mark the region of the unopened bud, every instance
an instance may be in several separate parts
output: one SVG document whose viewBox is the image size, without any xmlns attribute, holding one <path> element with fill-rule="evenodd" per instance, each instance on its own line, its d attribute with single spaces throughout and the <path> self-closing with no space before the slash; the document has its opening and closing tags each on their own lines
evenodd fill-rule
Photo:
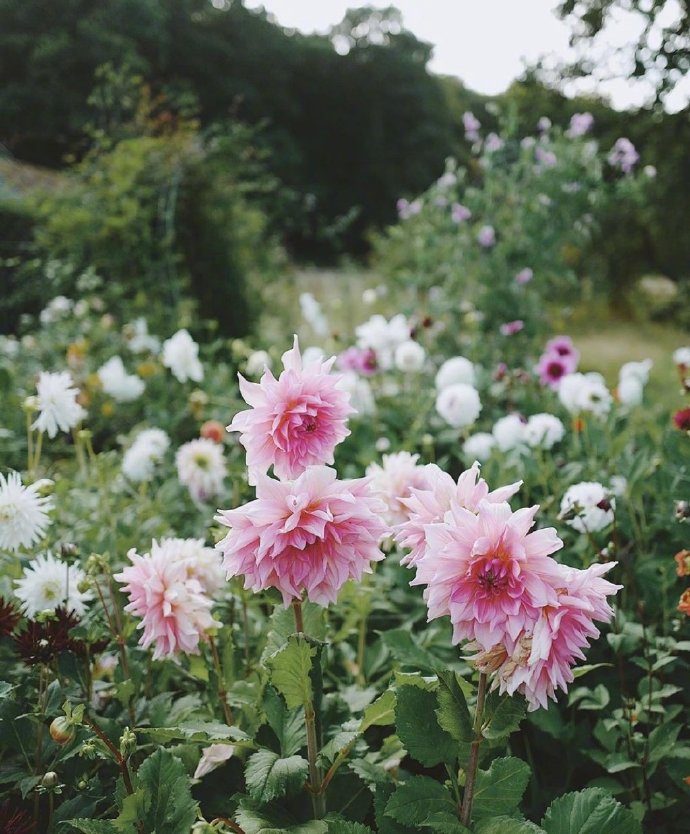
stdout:
<svg viewBox="0 0 690 834">
<path fill-rule="evenodd" d="M 137 743 L 136 734 L 127 727 L 126 727 L 120 739 L 119 745 L 120 753 L 125 759 L 135 752 L 137 748 Z"/>
<path fill-rule="evenodd" d="M 42 787 L 47 788 L 51 788 L 55 787 L 58 783 L 58 777 L 57 773 L 53 771 L 49 771 L 44 774 L 41 780 Z"/>
<path fill-rule="evenodd" d="M 684 520 L 690 518 L 690 504 L 686 501 L 675 501 L 675 515 L 678 520 Z"/>
<path fill-rule="evenodd" d="M 74 728 L 65 716 L 58 716 L 51 723 L 49 730 L 51 738 L 59 745 L 66 745 L 74 738 L 75 734 Z"/>
</svg>

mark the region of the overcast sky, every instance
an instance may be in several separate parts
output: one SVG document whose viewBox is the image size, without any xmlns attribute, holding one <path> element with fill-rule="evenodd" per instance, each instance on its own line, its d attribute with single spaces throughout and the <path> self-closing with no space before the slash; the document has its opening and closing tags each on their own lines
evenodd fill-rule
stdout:
<svg viewBox="0 0 690 834">
<path fill-rule="evenodd" d="M 550 56 L 553 61 L 566 59 L 570 54 L 568 43 L 570 28 L 555 16 L 556 0 L 361 0 L 244 0 L 250 9 L 262 6 L 284 26 L 298 29 L 304 33 L 325 32 L 333 25 L 341 21 L 347 8 L 363 5 L 385 7 L 392 4 L 402 11 L 405 24 L 417 37 L 435 46 L 431 69 L 438 73 L 457 76 L 469 87 L 483 94 L 494 94 L 504 91 L 523 70 L 525 63 L 533 63 L 542 56 Z M 594 79 L 585 79 L 565 92 L 596 92 L 609 98 L 614 106 L 620 109 L 643 104 L 650 91 L 648 86 L 622 78 L 604 83 Z M 600 45 L 602 52 L 612 45 L 624 45 L 634 42 L 641 27 L 636 16 L 621 14 L 606 34 L 605 44 Z M 690 78 L 681 90 L 669 101 L 669 109 L 677 109 L 684 104 L 690 91 Z M 626 69 L 610 61 L 608 68 L 626 75 Z"/>
</svg>

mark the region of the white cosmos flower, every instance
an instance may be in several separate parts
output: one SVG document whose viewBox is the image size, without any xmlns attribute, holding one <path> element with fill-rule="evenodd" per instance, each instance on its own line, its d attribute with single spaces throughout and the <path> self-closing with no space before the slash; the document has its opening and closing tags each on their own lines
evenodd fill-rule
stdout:
<svg viewBox="0 0 690 834">
<path fill-rule="evenodd" d="M 456 383 L 464 383 L 474 387 L 476 384 L 476 378 L 475 369 L 473 363 L 465 357 L 457 356 L 446 360 L 440 367 L 436 375 L 435 382 L 436 388 L 440 390 Z"/>
<path fill-rule="evenodd" d="M 12 358 L 18 354 L 19 350 L 19 343 L 15 336 L 10 336 L 0 335 L 0 354 Z"/>
<path fill-rule="evenodd" d="M 221 491 L 224 479 L 227 473 L 227 469 L 223 454 L 223 449 L 221 445 L 209 439 L 199 438 L 182 445 L 177 451 L 176 458 L 178 477 L 181 483 L 188 487 L 191 497 L 197 501 L 204 501 L 216 495 Z"/>
<path fill-rule="evenodd" d="M 128 348 L 134 353 L 148 353 L 157 354 L 160 348 L 160 340 L 149 333 L 146 318 L 141 317 L 136 319 L 127 326 L 126 330 L 131 334 L 128 340 Z"/>
<path fill-rule="evenodd" d="M 73 428 L 86 416 L 86 412 L 77 401 L 79 390 L 73 386 L 73 381 L 69 372 L 41 372 L 37 386 L 37 397 L 36 404 L 40 414 L 31 427 L 47 434 L 51 438 L 55 437 L 58 431 L 68 432 Z"/>
<path fill-rule="evenodd" d="M 482 463 L 489 459 L 496 444 L 496 440 L 492 434 L 485 432 L 478 432 L 468 437 L 463 446 L 463 452 L 466 458 L 473 461 L 476 460 Z"/>
<path fill-rule="evenodd" d="M 409 340 L 410 334 L 410 326 L 404 315 L 398 314 L 388 321 L 378 313 L 356 328 L 357 346 L 363 349 L 372 349 L 376 354 L 378 366 L 383 370 L 388 370 L 393 366 L 395 350 L 401 344 Z"/>
<path fill-rule="evenodd" d="M 270 355 L 265 350 L 259 350 L 250 354 L 246 362 L 245 371 L 248 376 L 258 376 L 262 374 L 266 368 L 271 368 L 272 362 Z"/>
<path fill-rule="evenodd" d="M 411 488 L 424 489 L 428 487 L 428 480 L 425 467 L 417 464 L 419 455 L 403 451 L 382 456 L 382 464 L 372 463 L 366 468 L 366 476 L 370 478 L 370 486 L 373 493 L 383 500 L 387 508 L 384 518 L 387 524 L 391 526 L 405 522 L 408 518 L 407 509 L 400 499 L 409 498 Z"/>
<path fill-rule="evenodd" d="M 648 382 L 650 371 L 653 366 L 653 362 L 650 358 L 640 361 L 634 361 L 626 363 L 621 367 L 619 374 L 619 381 L 628 378 L 633 378 L 637 380 L 644 386 Z"/>
<path fill-rule="evenodd" d="M 620 379 L 617 389 L 618 400 L 623 405 L 632 407 L 641 405 L 643 400 L 644 392 L 644 383 L 634 376 L 627 376 Z"/>
<path fill-rule="evenodd" d="M 690 346 L 687 346 L 676 349 L 673 354 L 673 359 L 676 365 L 683 367 L 690 367 Z"/>
<path fill-rule="evenodd" d="M 299 299 L 302 315 L 305 320 L 312 328 L 317 335 L 323 337 L 327 336 L 329 330 L 328 321 L 323 312 L 320 304 L 312 294 L 308 292 L 302 292 Z"/>
<path fill-rule="evenodd" d="M 614 519 L 615 499 L 610 492 L 599 482 L 581 482 L 568 488 L 561 501 L 561 515 L 566 516 L 575 513 L 574 517 L 566 519 L 566 523 L 580 533 L 591 533 L 600 531 L 612 523 Z"/>
<path fill-rule="evenodd" d="M 437 413 L 451 426 L 455 428 L 470 426 L 476 421 L 481 411 L 482 407 L 479 395 L 475 388 L 465 383 L 456 383 L 443 388 L 438 394 L 435 405 Z"/>
<path fill-rule="evenodd" d="M 183 382 L 190 380 L 197 382 L 203 381 L 203 368 L 198 358 L 199 347 L 186 329 L 180 329 L 172 337 L 164 342 L 162 358 L 163 365 L 169 368 L 178 381 Z"/>
<path fill-rule="evenodd" d="M 0 550 L 16 551 L 21 547 L 29 547 L 41 539 L 50 523 L 48 513 L 53 507 L 52 498 L 43 496 L 38 493 L 43 486 L 53 482 L 42 480 L 27 486 L 22 484 L 20 475 L 13 471 L 6 476 L 0 474 Z"/>
<path fill-rule="evenodd" d="M 42 324 L 49 324 L 64 318 L 71 310 L 74 302 L 62 295 L 54 297 L 41 312 L 39 318 Z"/>
<path fill-rule="evenodd" d="M 188 577 L 196 579 L 202 586 L 208 595 L 212 595 L 221 589 L 227 586 L 226 573 L 222 566 L 222 556 L 217 549 L 205 546 L 203 539 L 164 538 L 159 541 L 152 541 L 151 556 L 162 553 L 169 562 L 179 561 L 185 563 Z"/>
<path fill-rule="evenodd" d="M 526 442 L 526 424 L 520 416 L 516 414 L 509 414 L 496 421 L 492 429 L 492 433 L 498 447 L 502 451 L 510 451 L 514 449 L 524 449 Z"/>
<path fill-rule="evenodd" d="M 356 414 L 351 417 L 372 415 L 376 410 L 376 403 L 370 383 L 366 378 L 362 377 L 354 371 L 345 371 L 340 374 L 340 378 L 337 384 L 338 388 L 349 393 L 350 397 L 350 405 L 356 410 Z"/>
<path fill-rule="evenodd" d="M 40 612 L 64 606 L 68 611 L 74 611 L 79 617 L 85 613 L 85 604 L 92 599 L 92 591 L 80 592 L 77 587 L 85 578 L 84 572 L 79 568 L 56 559 L 51 552 L 37 556 L 24 570 L 22 578 L 15 581 L 15 595 L 21 602 L 21 609 L 27 617 L 34 617 Z"/>
<path fill-rule="evenodd" d="M 160 462 L 170 444 L 169 436 L 161 429 L 154 428 L 144 430 L 139 433 L 132 444 L 123 456 L 122 471 L 128 479 L 134 482 L 150 481 L 153 476 L 156 464 Z"/>
<path fill-rule="evenodd" d="M 426 353 L 424 349 L 418 342 L 411 340 L 406 340 L 398 345 L 395 350 L 394 359 L 396 367 L 401 371 L 407 373 L 416 372 L 422 369 L 426 357 Z"/>
<path fill-rule="evenodd" d="M 104 392 L 119 402 L 129 402 L 137 399 L 143 392 L 146 384 L 136 375 L 126 373 L 121 356 L 114 356 L 105 363 L 97 372 Z"/>
<path fill-rule="evenodd" d="M 546 413 L 539 413 L 529 417 L 526 425 L 524 429 L 524 439 L 529 446 L 534 448 L 538 447 L 546 449 L 551 449 L 554 445 L 562 440 L 565 434 L 565 428 L 561 420 L 554 415 Z"/>
</svg>

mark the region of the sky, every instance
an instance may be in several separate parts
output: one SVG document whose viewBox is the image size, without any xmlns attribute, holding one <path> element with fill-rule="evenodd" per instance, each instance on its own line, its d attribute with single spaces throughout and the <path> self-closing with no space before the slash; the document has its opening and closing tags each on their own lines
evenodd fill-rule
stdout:
<svg viewBox="0 0 690 834">
<path fill-rule="evenodd" d="M 401 10 L 405 26 L 418 37 L 435 47 L 430 67 L 433 72 L 459 77 L 471 90 L 490 95 L 503 92 L 522 72 L 526 64 L 533 64 L 542 56 L 551 64 L 566 60 L 574 55 L 569 45 L 570 27 L 554 13 L 558 0 L 382 0 L 245 0 L 245 5 L 251 8 L 264 7 L 280 24 L 306 33 L 317 32 L 325 33 L 331 26 L 341 21 L 347 9 L 361 5 L 384 7 L 392 4 Z M 652 92 L 648 84 L 627 80 L 627 68 L 618 61 L 606 59 L 611 45 L 624 46 L 634 42 L 640 29 L 640 20 L 633 14 L 620 13 L 597 48 L 601 59 L 596 63 L 608 75 L 617 73 L 621 76 L 607 81 L 591 78 L 571 83 L 565 89 L 566 94 L 597 93 L 608 99 L 618 109 L 641 106 Z M 681 109 L 690 96 L 690 77 L 666 104 L 669 110 Z"/>
</svg>

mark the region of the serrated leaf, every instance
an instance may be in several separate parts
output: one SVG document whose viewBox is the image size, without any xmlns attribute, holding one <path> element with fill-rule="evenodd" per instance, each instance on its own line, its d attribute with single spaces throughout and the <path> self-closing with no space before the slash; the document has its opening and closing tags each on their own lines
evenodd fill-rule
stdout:
<svg viewBox="0 0 690 834">
<path fill-rule="evenodd" d="M 649 753 L 648 758 L 649 762 L 657 762 L 670 753 L 674 746 L 681 729 L 681 725 L 667 723 L 659 726 L 652 730 L 649 736 Z"/>
<path fill-rule="evenodd" d="M 385 726 L 395 723 L 395 714 L 396 696 L 394 691 L 390 689 L 384 692 L 377 700 L 365 708 L 358 732 L 363 733 L 372 726 Z"/>
<path fill-rule="evenodd" d="M 264 694 L 263 707 L 269 725 L 278 739 L 282 757 L 288 757 L 294 755 L 306 745 L 306 731 L 303 710 L 299 707 L 288 711 L 284 702 L 273 687 L 268 686 Z"/>
<path fill-rule="evenodd" d="M 348 764 L 348 768 L 358 776 L 364 782 L 368 785 L 376 787 L 376 786 L 392 782 L 392 775 L 380 764 L 374 763 L 366 759 L 355 759 Z"/>
<path fill-rule="evenodd" d="M 368 827 L 360 823 L 341 820 L 328 820 L 328 834 L 373 834 L 372 830 Z"/>
<path fill-rule="evenodd" d="M 454 674 L 439 674 L 439 689 L 437 694 L 438 706 L 436 713 L 439 725 L 457 742 L 470 742 L 473 738 L 472 722 L 464 693 L 460 687 Z"/>
<path fill-rule="evenodd" d="M 239 747 L 254 747 L 255 745 L 243 731 L 236 727 L 217 722 L 197 721 L 189 721 L 173 727 L 154 727 L 138 728 L 137 733 L 148 735 L 160 742 L 179 740 L 209 743 L 226 743 L 231 742 Z"/>
<path fill-rule="evenodd" d="M 510 817 L 501 816 L 484 819 L 477 823 L 473 830 L 475 834 L 544 834 L 544 830 L 534 823 L 529 821 L 520 820 Z"/>
<path fill-rule="evenodd" d="M 418 645 L 414 640 L 410 632 L 402 628 L 387 630 L 381 634 L 382 641 L 392 653 L 394 658 L 400 663 L 411 666 L 419 670 L 436 672 L 444 670 L 444 665 L 429 652 Z"/>
<path fill-rule="evenodd" d="M 443 762 L 453 762 L 457 757 L 457 745 L 454 739 L 440 726 L 435 712 L 438 702 L 436 693 L 423 690 L 413 686 L 402 686 L 397 689 L 396 718 L 396 733 L 411 756 L 427 768 Z"/>
<path fill-rule="evenodd" d="M 414 834 L 414 830 L 407 826 L 402 825 L 391 817 L 386 815 L 387 805 L 396 787 L 389 783 L 383 784 L 378 784 L 374 793 L 374 806 L 376 827 L 379 834 Z"/>
<path fill-rule="evenodd" d="M 308 774 L 308 762 L 300 756 L 291 756 L 287 758 L 281 758 L 271 750 L 259 750 L 248 759 L 245 771 L 245 777 L 247 788 L 251 798 L 259 803 L 264 804 L 277 798 L 292 795 L 300 790 L 303 786 Z"/>
<path fill-rule="evenodd" d="M 118 834 L 117 829 L 111 821 L 103 820 L 81 819 L 72 819 L 65 822 L 84 834 Z"/>
<path fill-rule="evenodd" d="M 549 808 L 541 824 L 546 834 L 641 834 L 642 830 L 640 824 L 631 812 L 601 788 L 589 788 L 582 791 L 570 793 L 556 799 Z"/>
<path fill-rule="evenodd" d="M 391 817 L 406 826 L 417 826 L 434 813 L 455 813 L 455 804 L 450 794 L 445 787 L 435 780 L 425 776 L 415 776 L 398 786 L 386 804 L 385 815 Z"/>
<path fill-rule="evenodd" d="M 328 824 L 321 820 L 313 820 L 308 822 L 300 823 L 290 814 L 275 804 L 270 804 L 260 808 L 250 798 L 242 798 L 235 813 L 235 820 L 247 834 L 328 834 Z"/>
<path fill-rule="evenodd" d="M 479 819 L 489 816 L 507 815 L 513 812 L 520 802 L 530 777 L 530 768 L 525 762 L 513 757 L 495 759 L 487 771 L 479 770 L 476 779 L 473 808 L 473 817 Z"/>
<path fill-rule="evenodd" d="M 482 731 L 485 738 L 493 740 L 505 738 L 518 729 L 521 722 L 524 718 L 526 713 L 526 703 L 524 699 L 507 695 L 500 699 L 496 708 L 490 718 L 488 726 Z"/>
<path fill-rule="evenodd" d="M 293 635 L 288 638 L 284 647 L 267 659 L 266 663 L 271 671 L 271 681 L 273 685 L 284 697 L 288 708 L 295 708 L 306 704 L 312 700 L 312 687 L 310 675 L 312 667 L 312 659 L 316 653 L 316 648 L 310 645 L 304 637 Z"/>
<path fill-rule="evenodd" d="M 137 773 L 139 786 L 145 790 L 147 799 L 150 801 L 144 822 L 146 830 L 164 831 L 168 834 L 188 834 L 197 816 L 197 804 L 192 798 L 189 779 L 182 761 L 174 756 L 168 750 L 160 749 L 143 762 Z"/>
<path fill-rule="evenodd" d="M 266 662 L 269 657 L 281 649 L 287 642 L 290 636 L 296 634 L 293 606 L 286 608 L 277 605 L 270 619 L 267 643 L 262 656 L 262 662 Z M 313 639 L 323 641 L 326 637 L 326 627 L 324 619 L 324 611 L 323 607 L 311 602 L 303 602 L 302 607 L 302 613 L 304 624 L 304 633 Z"/>
<path fill-rule="evenodd" d="M 455 814 L 440 812 L 436 812 L 425 819 L 422 826 L 440 834 L 470 834 L 469 830 L 459 822 Z"/>
</svg>

